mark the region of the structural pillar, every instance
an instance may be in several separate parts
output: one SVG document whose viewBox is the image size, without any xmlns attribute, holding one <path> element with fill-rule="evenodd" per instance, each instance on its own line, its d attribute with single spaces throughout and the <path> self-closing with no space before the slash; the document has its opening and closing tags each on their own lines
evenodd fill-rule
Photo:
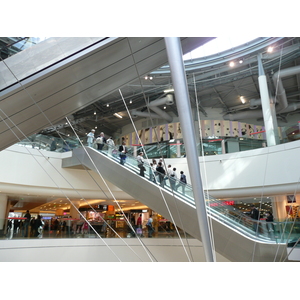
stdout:
<svg viewBox="0 0 300 300">
<path fill-rule="evenodd" d="M 199 123 L 197 110 L 196 108 L 192 108 L 192 114 L 193 120 L 195 131 L 195 138 L 197 147 L 198 155 L 199 157 L 201 154 L 201 145 L 200 134 Z"/>
<path fill-rule="evenodd" d="M 0 194 L 0 230 L 1 232 L 4 228 L 5 223 L 7 216 L 8 218 L 7 211 L 7 205 L 8 203 L 7 196 L 3 194 Z"/>
<path fill-rule="evenodd" d="M 72 216 L 72 218 L 76 218 L 76 219 L 78 218 L 79 220 L 80 216 L 80 215 L 78 211 L 80 206 L 80 200 L 71 200 L 72 204 L 70 204 L 70 216 Z"/>
<path fill-rule="evenodd" d="M 176 97 L 176 103 L 180 121 L 183 137 L 188 137 L 188 141 L 185 145 L 188 166 L 191 179 L 198 221 L 200 229 L 201 237 L 206 259 L 209 263 L 215 260 L 213 251 L 212 250 L 212 244 L 210 232 L 202 183 L 200 171 L 200 167 L 195 136 L 195 130 L 190 101 L 188 92 L 183 60 L 183 56 L 181 46 L 180 39 L 176 37 L 166 37 L 165 40 L 167 54 L 171 71 L 171 75 Z"/>
<path fill-rule="evenodd" d="M 279 144 L 279 140 L 278 129 L 276 114 L 275 107 L 275 103 L 271 103 L 268 90 L 266 76 L 265 76 L 263 67 L 261 59 L 261 54 L 259 54 L 258 57 L 258 65 L 259 77 L 258 77 L 262 108 L 263 116 L 265 127 L 267 143 L 268 146 L 273 146 Z"/>
</svg>

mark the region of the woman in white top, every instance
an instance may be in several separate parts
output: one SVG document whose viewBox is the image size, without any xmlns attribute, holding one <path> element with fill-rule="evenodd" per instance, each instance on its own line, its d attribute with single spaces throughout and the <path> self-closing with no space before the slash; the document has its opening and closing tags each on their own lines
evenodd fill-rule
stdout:
<svg viewBox="0 0 300 300">
<path fill-rule="evenodd" d="M 109 137 L 106 142 L 108 147 L 108 153 L 111 157 L 112 153 L 113 148 L 114 150 L 115 145 L 113 140 L 112 137 Z"/>
<path fill-rule="evenodd" d="M 90 133 L 87 134 L 87 142 L 89 147 L 93 147 L 94 137 L 95 130 L 93 128 Z"/>
</svg>

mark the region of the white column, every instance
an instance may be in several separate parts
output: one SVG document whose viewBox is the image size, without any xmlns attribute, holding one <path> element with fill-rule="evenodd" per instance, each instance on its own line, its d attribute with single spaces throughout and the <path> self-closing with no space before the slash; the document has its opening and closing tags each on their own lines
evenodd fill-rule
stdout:
<svg viewBox="0 0 300 300">
<path fill-rule="evenodd" d="M 5 218 L 7 218 L 7 214 L 6 216 L 7 210 L 7 196 L 3 194 L 0 194 L 0 230 L 3 230 L 5 222 Z"/>
<path fill-rule="evenodd" d="M 225 140 L 226 139 L 222 139 L 221 143 L 222 153 L 222 154 L 226 154 Z"/>
<path fill-rule="evenodd" d="M 70 216 L 72 216 L 72 218 L 80 218 L 80 215 L 78 211 L 79 209 L 80 204 L 80 200 L 73 200 L 71 201 L 73 204 L 74 205 L 70 204 Z"/>
<path fill-rule="evenodd" d="M 275 108 L 275 103 L 271 103 L 268 90 L 266 77 L 264 73 L 263 66 L 262 64 L 260 54 L 258 57 L 259 77 L 258 77 L 261 100 L 262 109 L 264 122 L 266 134 L 267 144 L 269 146 L 271 146 L 279 144 L 278 128 L 276 115 Z"/>
<path fill-rule="evenodd" d="M 181 150 L 180 152 L 181 147 L 180 142 L 181 144 L 180 140 L 176 140 L 176 142 L 177 146 L 176 144 L 177 152 L 177 158 L 180 158 L 181 156 Z"/>
</svg>

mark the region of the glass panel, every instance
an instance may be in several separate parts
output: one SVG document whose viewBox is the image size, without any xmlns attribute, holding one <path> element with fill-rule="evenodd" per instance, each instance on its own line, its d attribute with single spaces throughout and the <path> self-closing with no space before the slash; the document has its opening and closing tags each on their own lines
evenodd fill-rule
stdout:
<svg viewBox="0 0 300 300">
<path fill-rule="evenodd" d="M 63 139 L 61 138 L 45 135 L 39 134 L 35 134 L 37 135 L 32 135 L 25 139 L 17 143 L 17 145 L 23 146 L 35 149 L 50 151 L 61 152 L 66 152 L 78 147 L 82 145 L 80 143 L 77 139 L 68 137 Z"/>
<path fill-rule="evenodd" d="M 0 37 L 1 59 L 5 59 L 17 53 L 35 45 L 49 38 L 47 37 Z"/>
<path fill-rule="evenodd" d="M 128 225 L 125 220 L 118 220 L 107 217 L 101 221 L 97 221 L 95 220 L 86 222 L 85 219 L 43 217 L 42 215 L 41 223 L 32 218 L 30 222 L 26 222 L 26 218 L 22 217 L 13 217 L 2 220 L 0 218 L 0 223 L 4 224 L 4 232 L 3 239 L 19 239 L 56 238 L 125 238 L 148 237 L 149 231 L 145 225 L 141 227 L 133 225 Z M 155 221 L 153 226 L 152 237 L 157 238 L 169 237 L 178 238 L 177 231 L 183 237 L 194 238 L 185 233 L 179 228 L 176 229 L 174 225 L 167 220 L 157 222 Z"/>
</svg>

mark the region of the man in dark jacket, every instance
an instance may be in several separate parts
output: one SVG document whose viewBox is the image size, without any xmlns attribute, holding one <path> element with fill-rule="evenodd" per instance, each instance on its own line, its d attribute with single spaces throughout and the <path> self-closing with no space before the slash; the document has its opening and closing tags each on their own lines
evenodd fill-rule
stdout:
<svg viewBox="0 0 300 300">
<path fill-rule="evenodd" d="M 124 165 L 126 160 L 127 147 L 125 146 L 126 144 L 123 140 L 122 145 L 120 145 L 119 149 L 120 155 L 119 153 L 120 159 L 120 164 Z"/>
<path fill-rule="evenodd" d="M 28 228 L 31 220 L 31 216 L 29 212 L 29 210 L 27 210 L 25 215 L 23 216 L 26 218 L 24 222 L 24 237 L 28 237 Z"/>
<path fill-rule="evenodd" d="M 250 217 L 253 219 L 253 230 L 257 233 L 259 216 L 259 212 L 257 208 L 253 205 L 251 205 Z"/>
<path fill-rule="evenodd" d="M 181 185 L 182 189 L 182 193 L 185 194 L 185 188 L 187 183 L 186 176 L 182 170 L 180 173 L 180 180 L 179 184 L 176 185 L 176 191 Z"/>
<path fill-rule="evenodd" d="M 157 167 L 156 170 L 158 173 L 158 177 L 160 182 L 160 186 L 163 187 L 164 187 L 165 170 L 164 169 L 162 166 L 162 164 L 163 163 L 159 162 Z"/>
</svg>

